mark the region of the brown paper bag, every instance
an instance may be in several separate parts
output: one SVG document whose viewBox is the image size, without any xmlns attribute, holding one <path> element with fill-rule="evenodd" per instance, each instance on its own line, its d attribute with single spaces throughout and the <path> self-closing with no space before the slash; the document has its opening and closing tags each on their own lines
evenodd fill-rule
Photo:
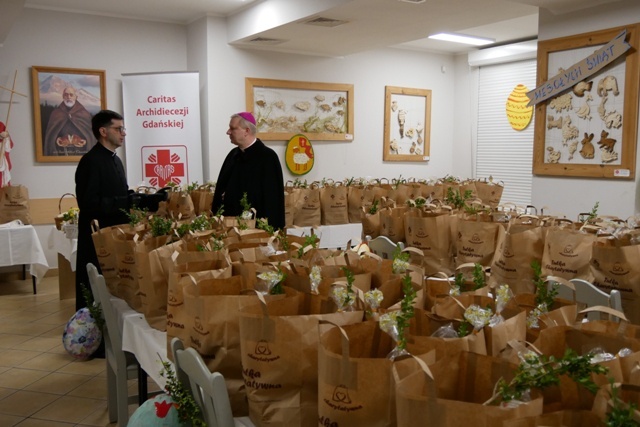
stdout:
<svg viewBox="0 0 640 427">
<path fill-rule="evenodd" d="M 508 342 L 512 340 L 524 341 L 526 337 L 526 313 L 523 309 L 516 308 L 508 304 L 500 314 L 504 320 L 493 326 L 486 326 L 483 328 L 488 356 L 495 356 L 508 346 Z M 470 305 L 474 304 L 484 308 L 488 307 L 492 309 L 493 313 L 496 313 L 496 306 L 494 301 L 490 297 L 475 295 L 469 295 L 468 294 L 443 299 L 437 302 L 433 309 L 434 313 L 446 318 L 457 320 L 464 319 L 464 312 Z"/>
<path fill-rule="evenodd" d="M 182 252 L 174 252 L 170 258 L 161 258 L 163 269 L 167 272 L 168 278 L 167 303 L 167 345 L 169 358 L 171 358 L 170 344 L 173 337 L 178 337 L 186 344 L 189 340 L 186 327 L 188 315 L 184 305 L 184 287 L 191 284 L 194 280 L 198 281 L 213 278 L 227 278 L 232 276 L 232 268 L 227 253 L 223 251 L 205 252 L 198 252 L 184 251 Z"/>
<path fill-rule="evenodd" d="M 404 214 L 404 235 L 407 246 L 418 248 L 424 253 L 424 263 L 425 273 L 429 275 L 439 272 L 443 272 L 447 274 L 452 274 L 454 267 L 450 227 L 452 217 L 449 210 L 431 209 L 423 210 L 415 208 L 410 208 Z"/>
<path fill-rule="evenodd" d="M 240 327 L 243 373 L 249 405 L 251 421 L 257 426 L 298 426 L 305 427 L 318 423 L 318 348 L 319 336 L 318 325 L 320 320 L 327 320 L 339 325 L 358 323 L 363 319 L 363 311 L 334 313 L 326 311 L 313 311 L 313 308 L 327 310 L 330 306 L 325 298 L 307 294 L 300 294 L 294 297 L 247 306 L 241 310 Z"/>
<path fill-rule="evenodd" d="M 321 213 L 321 225 L 330 225 L 345 224 L 349 223 L 348 208 L 348 200 L 347 202 L 348 191 L 347 187 L 339 183 L 334 185 L 328 185 L 320 189 Z"/>
<path fill-rule="evenodd" d="M 614 289 L 619 290 L 622 297 L 622 309 L 631 322 L 637 325 L 640 324 L 640 261 L 640 245 L 620 246 L 604 246 L 597 244 L 592 247 L 591 272 L 594 278 L 593 284 L 607 293 Z"/>
<path fill-rule="evenodd" d="M 0 187 L 0 224 L 6 223 L 15 220 L 21 220 L 23 224 L 31 224 L 32 222 L 29 206 L 29 196 L 28 187 L 21 185 L 10 185 L 5 187 Z"/>
<path fill-rule="evenodd" d="M 105 279 L 106 284 L 111 295 L 117 295 L 117 290 L 120 280 L 118 274 L 116 253 L 113 233 L 116 227 L 107 227 L 100 229 L 96 220 L 92 224 L 92 238 L 101 272 Z"/>
<path fill-rule="evenodd" d="M 483 203 L 495 208 L 499 205 L 504 189 L 503 183 L 495 183 L 491 180 L 485 180 L 476 180 L 475 185 L 477 196 Z"/>
<path fill-rule="evenodd" d="M 377 321 L 369 321 L 341 327 L 332 327 L 321 334 L 319 347 L 318 366 L 318 399 L 319 425 L 336 425 L 378 427 L 396 426 L 395 399 L 395 387 L 391 369 L 393 361 L 387 357 L 396 345 L 389 335 L 381 331 Z M 407 349 L 411 354 L 428 360 L 431 355 L 427 356 L 428 349 L 408 342 Z"/>
<path fill-rule="evenodd" d="M 453 331 L 457 331 L 460 325 L 460 321 L 445 318 L 421 309 L 414 309 L 415 315 L 410 321 L 409 334 L 407 340 L 408 342 L 424 346 L 429 350 L 433 350 L 450 354 L 459 351 L 466 351 L 486 355 L 487 351 L 484 331 L 480 330 L 478 333 L 472 334 L 462 337 L 445 337 L 443 334 L 447 336 Z"/>
<path fill-rule="evenodd" d="M 541 330 L 538 339 L 533 343 L 543 354 L 558 358 L 562 357 L 567 349 L 572 349 L 579 355 L 584 355 L 599 348 L 610 354 L 616 354 L 623 348 L 629 348 L 634 353 L 629 356 L 598 363 L 610 370 L 606 375 L 593 375 L 592 379 L 599 387 L 608 384 L 608 378 L 612 378 L 617 382 L 625 382 L 629 379 L 633 369 L 627 365 L 638 360 L 640 347 L 637 341 L 585 330 L 578 330 L 571 326 L 557 326 Z M 545 401 L 545 413 L 563 409 L 591 409 L 595 396 L 564 375 L 560 380 L 560 385 L 550 387 L 544 391 Z"/>
<path fill-rule="evenodd" d="M 593 279 L 589 264 L 592 256 L 592 248 L 596 238 L 595 234 L 579 230 L 569 221 L 570 224 L 562 226 L 556 225 L 547 228 L 546 230 L 544 247 L 541 266 L 543 276 L 551 275 L 561 277 L 568 280 L 576 278 L 580 278 L 591 282 Z"/>
<path fill-rule="evenodd" d="M 544 247 L 542 230 L 536 219 L 519 218 L 510 222 L 507 229 L 498 228 L 498 237 L 496 249 L 491 265 L 491 274 L 487 283 L 491 286 L 498 286 L 502 284 L 508 284 L 515 293 L 534 293 L 534 271 L 531 266 L 533 260 L 540 262 Z"/>
<path fill-rule="evenodd" d="M 170 215 L 171 215 L 175 218 L 186 219 L 195 217 L 195 207 L 190 195 L 185 191 L 181 191 L 177 189 L 170 192 L 167 204 L 167 209 Z"/>
<path fill-rule="evenodd" d="M 549 427 L 604 427 L 604 425 L 594 412 L 586 410 L 563 410 L 540 415 L 520 418 L 511 420 L 507 420 L 503 422 L 503 427 L 536 427 L 540 426 Z"/>
<path fill-rule="evenodd" d="M 483 266 L 490 266 L 497 245 L 498 229 L 501 225 L 491 221 L 486 221 L 482 215 L 476 215 L 469 217 L 459 218 L 457 223 L 458 229 L 456 247 L 456 266 L 467 263 L 481 264 Z"/>
<path fill-rule="evenodd" d="M 640 393 L 640 376 L 632 383 L 616 383 L 612 385 L 617 388 L 619 402 L 616 404 L 612 397 L 611 385 L 607 385 L 600 389 L 596 395 L 592 409 L 592 413 L 604 424 L 607 420 L 608 416 L 616 405 L 622 410 L 630 412 L 634 425 L 640 425 Z M 636 405 L 632 409 L 630 405 Z M 607 426 L 615 425 L 607 423 Z M 588 424 L 590 426 L 599 424 Z"/>
<path fill-rule="evenodd" d="M 293 222 L 293 225 L 301 227 L 309 226 L 314 227 L 321 225 L 321 213 L 320 190 L 314 183 L 308 188 L 302 188 L 298 189 L 298 194 L 296 198 L 295 214 Z"/>
<path fill-rule="evenodd" d="M 372 239 L 380 235 L 380 212 L 379 210 L 372 214 L 367 210 L 364 206 L 361 211 L 362 235 L 362 239 L 365 240 L 368 236 Z"/>
<path fill-rule="evenodd" d="M 159 283 L 154 282 L 154 270 L 158 267 L 157 264 L 153 263 L 151 253 L 155 250 L 164 246 L 170 241 L 171 236 L 158 236 L 145 239 L 134 246 L 135 261 L 138 274 L 138 284 L 141 307 L 140 312 L 144 314 L 150 326 L 164 331 L 166 327 L 167 282 L 163 281 Z"/>
<path fill-rule="evenodd" d="M 371 206 L 375 198 L 375 193 L 371 187 L 353 185 L 348 187 L 348 215 L 350 223 L 357 223 L 361 222 L 361 212 L 363 208 L 367 208 Z"/>
<path fill-rule="evenodd" d="M 189 338 L 185 345 L 196 349 L 212 372 L 219 372 L 224 376 L 234 416 L 248 416 L 248 410 L 242 370 L 240 350 L 239 310 L 246 305 L 257 302 L 257 295 L 253 292 L 243 294 L 243 285 L 241 277 L 236 276 L 225 278 L 217 278 L 205 279 L 193 284 L 186 285 L 183 290 L 185 309 L 189 316 L 186 324 L 186 328 Z M 294 290 L 286 288 L 286 294 L 265 296 L 265 300 L 280 299 L 297 294 Z"/>
<path fill-rule="evenodd" d="M 404 215 L 408 208 L 403 206 L 404 207 L 390 207 L 379 210 L 380 220 L 380 235 L 386 236 L 395 243 L 400 242 L 405 240 Z"/>
<path fill-rule="evenodd" d="M 396 380 L 396 394 L 398 427 L 434 426 L 443 427 L 457 427 L 469 425 L 476 427 L 502 427 L 504 421 L 529 416 L 535 416 L 542 413 L 542 398 L 534 395 L 532 400 L 513 408 L 505 408 L 493 405 L 482 405 L 493 396 L 495 385 L 500 378 L 510 381 L 517 366 L 496 358 L 467 352 L 460 352 L 454 357 L 443 358 L 428 366 L 422 362 L 418 367 L 414 359 L 404 360 L 394 364 L 394 376 Z"/>
</svg>

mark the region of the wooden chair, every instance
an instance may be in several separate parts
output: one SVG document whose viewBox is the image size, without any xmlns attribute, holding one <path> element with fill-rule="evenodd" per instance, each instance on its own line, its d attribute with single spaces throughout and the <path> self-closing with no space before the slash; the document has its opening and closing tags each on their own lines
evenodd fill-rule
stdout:
<svg viewBox="0 0 640 427">
<path fill-rule="evenodd" d="M 173 354 L 176 376 L 184 385 L 189 387 L 196 403 L 200 406 L 206 424 L 210 427 L 253 427 L 254 425 L 248 417 L 234 418 L 232 412 L 228 393 L 223 375 L 218 372 L 211 372 L 195 349 L 191 348 L 184 349 L 184 344 L 176 337 L 171 340 L 171 350 Z"/>
<path fill-rule="evenodd" d="M 401 251 L 404 249 L 404 243 L 402 242 L 395 243 L 385 236 L 379 236 L 373 239 L 367 236 L 367 243 L 371 251 L 372 252 L 384 259 L 388 259 L 393 260 L 393 256 L 394 252 L 399 245 Z"/>
<path fill-rule="evenodd" d="M 128 405 L 132 403 L 142 404 L 146 399 L 146 384 L 147 376 L 138 363 L 133 354 L 122 350 L 122 335 L 117 320 L 117 315 L 110 301 L 110 295 L 104 278 L 93 264 L 89 263 L 87 267 L 89 280 L 94 300 L 100 305 L 105 323 L 103 330 L 103 338 L 105 342 L 105 352 L 107 367 L 107 386 L 108 396 L 107 403 L 110 423 L 118 422 L 119 426 L 126 426 L 129 418 Z M 138 394 L 129 396 L 127 380 L 138 379 Z"/>
<path fill-rule="evenodd" d="M 620 291 L 612 289 L 610 293 L 605 292 L 586 280 L 580 279 L 572 279 L 568 281 L 570 285 L 564 283 L 556 278 L 550 277 L 550 283 L 559 283 L 558 293 L 558 297 L 570 300 L 574 300 L 574 291 L 575 293 L 575 301 L 586 308 L 596 306 L 602 306 L 609 307 L 623 313 Z M 590 312 L 587 317 L 590 320 L 597 320 L 601 314 L 594 312 Z M 619 317 L 611 316 L 613 321 L 619 321 Z"/>
</svg>

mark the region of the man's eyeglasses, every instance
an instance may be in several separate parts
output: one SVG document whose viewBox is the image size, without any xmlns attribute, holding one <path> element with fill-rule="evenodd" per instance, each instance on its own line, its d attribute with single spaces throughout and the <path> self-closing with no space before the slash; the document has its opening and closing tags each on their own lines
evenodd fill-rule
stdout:
<svg viewBox="0 0 640 427">
<path fill-rule="evenodd" d="M 125 133 L 126 132 L 126 128 L 122 126 L 118 127 L 110 127 L 108 128 L 114 129 L 119 132 L 121 133 Z"/>
</svg>

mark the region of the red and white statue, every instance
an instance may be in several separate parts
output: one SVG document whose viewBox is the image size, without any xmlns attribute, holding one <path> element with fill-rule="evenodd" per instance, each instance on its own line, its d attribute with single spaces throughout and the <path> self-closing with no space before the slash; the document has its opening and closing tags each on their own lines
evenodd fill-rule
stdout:
<svg viewBox="0 0 640 427">
<path fill-rule="evenodd" d="M 11 177 L 10 173 L 11 167 L 10 152 L 14 145 L 12 139 L 7 131 L 4 123 L 0 121 L 0 188 L 11 185 L 10 184 Z"/>
</svg>

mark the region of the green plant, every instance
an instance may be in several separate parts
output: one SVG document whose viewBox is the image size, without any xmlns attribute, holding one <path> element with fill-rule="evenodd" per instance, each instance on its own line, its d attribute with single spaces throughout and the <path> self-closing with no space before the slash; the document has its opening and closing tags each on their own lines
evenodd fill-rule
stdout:
<svg viewBox="0 0 640 427">
<path fill-rule="evenodd" d="M 599 202 L 597 200 L 596 202 L 592 209 L 588 215 L 587 219 L 586 217 L 586 222 L 592 221 L 592 220 L 596 219 L 599 206 Z"/>
<path fill-rule="evenodd" d="M 372 215 L 376 213 L 379 209 L 379 202 L 381 202 L 377 199 L 373 199 L 371 206 L 368 209 L 368 213 Z"/>
<path fill-rule="evenodd" d="M 395 274 L 401 274 L 405 272 L 409 266 L 410 254 L 407 252 L 403 252 L 399 244 L 398 244 L 394 250 L 392 257 L 393 257 L 392 272 Z"/>
<path fill-rule="evenodd" d="M 609 381 L 611 389 L 610 393 L 613 404 L 613 408 L 607 413 L 606 422 L 606 427 L 638 427 L 638 423 L 634 418 L 634 411 L 638 409 L 638 405 L 634 403 L 630 404 L 625 403 L 620 397 L 620 388 L 614 384 L 614 379 L 609 377 Z"/>
<path fill-rule="evenodd" d="M 165 387 L 165 391 L 175 402 L 180 420 L 185 423 L 189 423 L 193 427 L 206 427 L 207 425 L 203 419 L 200 407 L 197 404 L 188 389 L 178 380 L 170 362 L 165 361 L 160 358 L 163 367 L 160 372 L 161 376 L 167 379 Z"/>
<path fill-rule="evenodd" d="M 190 224 L 186 223 L 183 223 L 176 228 L 176 231 L 179 237 L 182 237 L 188 233 L 189 233 L 190 229 Z"/>
<path fill-rule="evenodd" d="M 151 229 L 151 233 L 153 237 L 163 236 L 170 234 L 171 230 L 173 226 L 173 222 L 171 219 L 165 218 L 158 216 L 153 216 L 149 222 Z"/>
<path fill-rule="evenodd" d="M 275 231 L 274 227 L 269 224 L 267 218 L 258 218 L 256 222 L 256 228 L 261 229 L 272 235 L 276 232 Z"/>
<path fill-rule="evenodd" d="M 313 248 L 317 247 L 318 240 L 316 236 L 312 234 L 312 235 L 304 237 L 304 241 L 303 245 L 299 248 L 297 254 L 300 259 L 303 257 L 304 253 L 304 249 L 309 246 Z"/>
<path fill-rule="evenodd" d="M 524 394 L 532 389 L 542 390 L 550 386 L 559 384 L 561 375 L 566 375 L 582 387 L 595 394 L 599 388 L 591 378 L 591 374 L 606 374 L 609 369 L 598 364 L 591 364 L 591 353 L 581 356 L 569 348 L 560 360 L 552 356 L 538 355 L 532 352 L 525 356 L 523 361 L 516 370 L 514 378 L 508 383 L 503 379 L 499 380 L 496 386 L 496 393 L 489 402 L 499 399 L 503 402 L 514 400 L 520 400 Z"/>
<path fill-rule="evenodd" d="M 133 208 L 132 210 L 121 209 L 122 212 L 125 213 L 128 219 L 131 226 L 135 226 L 142 222 L 148 215 L 148 208 L 142 209 Z"/>
<path fill-rule="evenodd" d="M 477 290 L 482 288 L 486 286 L 485 273 L 483 266 L 481 264 L 475 263 L 474 266 L 473 274 L 474 290 Z"/>
<path fill-rule="evenodd" d="M 401 306 L 400 313 L 397 317 L 398 339 L 398 348 L 401 350 L 405 350 L 407 344 L 405 330 L 407 330 L 409 326 L 410 320 L 414 315 L 414 309 L 413 305 L 416 297 L 416 292 L 413 287 L 410 274 L 406 274 L 402 280 L 402 286 L 404 297 L 401 302 Z"/>
<path fill-rule="evenodd" d="M 189 192 L 191 192 L 198 189 L 199 187 L 199 185 L 197 181 L 195 181 L 188 185 L 187 186 L 186 190 Z"/>
<path fill-rule="evenodd" d="M 81 292 L 84 299 L 87 305 L 87 307 L 92 317 L 101 331 L 104 331 L 104 319 L 102 313 L 102 309 L 100 304 L 95 302 L 95 300 L 92 294 L 89 290 L 84 283 L 81 283 Z"/>
<path fill-rule="evenodd" d="M 70 209 L 62 214 L 62 220 L 66 222 L 77 223 L 79 215 L 79 209 L 76 207 L 71 207 Z"/>
<path fill-rule="evenodd" d="M 349 306 L 352 302 L 353 288 L 353 284 L 355 280 L 355 277 L 353 273 L 350 269 L 346 267 L 342 267 L 341 269 L 344 273 L 347 281 L 347 287 L 346 297 L 344 303 L 345 306 Z"/>
<path fill-rule="evenodd" d="M 454 190 L 453 187 L 447 187 L 447 194 L 445 197 L 445 202 L 450 205 L 457 209 L 464 209 L 466 205 L 466 201 L 472 197 L 472 190 L 466 190 L 461 194 L 458 189 Z"/>
<path fill-rule="evenodd" d="M 555 283 L 549 288 L 542 276 L 541 263 L 537 260 L 533 260 L 531 263 L 531 267 L 534 271 L 533 284 L 534 282 L 536 296 L 535 298 L 536 306 L 543 304 L 547 310 L 551 308 L 554 302 L 555 297 L 558 295 L 559 284 Z"/>
<path fill-rule="evenodd" d="M 472 329 L 471 324 L 465 321 L 464 321 L 459 324 L 459 326 L 457 332 L 458 333 L 458 337 L 462 338 L 470 334 Z"/>
</svg>

